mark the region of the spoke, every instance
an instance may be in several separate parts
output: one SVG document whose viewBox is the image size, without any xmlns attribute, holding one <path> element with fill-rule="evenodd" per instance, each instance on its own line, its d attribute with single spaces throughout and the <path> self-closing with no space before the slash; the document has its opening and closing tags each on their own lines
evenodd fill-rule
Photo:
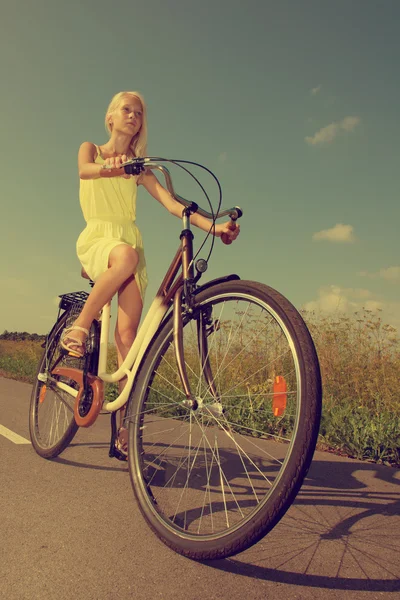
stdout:
<svg viewBox="0 0 400 600">
<path fill-rule="evenodd" d="M 204 374 L 203 371 L 203 365 L 210 361 L 209 360 L 210 354 L 214 346 L 217 342 L 217 336 L 213 335 L 212 343 L 209 347 L 207 343 L 207 353 L 203 362 L 199 352 L 199 367 L 200 375 L 199 382 L 203 381 Z M 214 323 L 217 321 L 221 322 L 222 315 L 226 304 L 227 303 L 223 301 L 221 310 L 218 316 L 213 319 Z M 209 393 L 210 389 L 209 384 L 204 383 L 205 393 Z M 214 383 L 218 388 L 220 387 L 217 382 L 217 373 L 213 378 Z M 229 333 L 228 342 L 230 338 L 232 333 L 233 323 L 231 320 L 231 325 Z M 224 361 L 228 351 L 228 349 L 220 364 L 221 367 Z M 202 388 L 200 384 L 199 389 Z M 217 331 L 213 333 L 218 333 Z M 217 372 L 218 374 L 218 367 Z"/>
<path fill-rule="evenodd" d="M 61 408 L 61 405 L 59 405 L 59 410 L 56 403 L 54 403 L 54 409 L 53 409 L 50 414 L 54 417 L 51 418 L 50 426 L 49 439 L 49 446 L 54 444 L 55 435 L 54 432 L 55 428 L 57 430 L 58 421 L 59 417 L 59 413 Z"/>
<path fill-rule="evenodd" d="M 228 396 L 224 394 L 219 397 L 225 400 L 236 399 L 249 398 L 249 393 L 245 394 L 236 394 Z M 262 397 L 266 398 L 270 398 L 274 396 L 274 392 L 259 392 L 255 393 L 252 393 L 253 400 Z M 289 391 L 285 393 L 288 396 L 293 396 L 297 395 L 297 391 Z M 224 401 L 224 405 L 229 406 L 229 404 Z M 215 400 L 211 395 L 210 400 Z"/>
<path fill-rule="evenodd" d="M 191 471 L 190 464 L 190 460 L 191 454 L 190 454 L 192 442 L 192 418 L 190 414 L 189 427 L 189 437 L 188 450 L 187 471 L 187 479 L 184 488 L 186 491 L 186 499 L 187 497 L 187 487 L 189 480 Z M 184 525 L 184 529 L 186 529 L 186 518 L 187 512 L 185 509 Z M 193 463 L 194 465 L 194 460 Z"/>
<path fill-rule="evenodd" d="M 255 443 L 251 438 L 247 437 L 245 439 L 248 444 L 252 445 L 265 455 L 267 457 L 273 461 L 277 462 L 278 464 L 282 466 L 284 461 L 277 458 L 270 453 L 265 450 Z M 290 443 L 292 441 L 288 438 L 283 438 L 282 436 L 278 436 L 273 434 L 268 434 L 264 432 L 264 435 L 274 438 L 278 440 L 283 440 Z M 242 438 L 244 437 L 241 433 L 237 433 L 237 435 L 241 436 Z M 251 429 L 251 431 L 256 431 L 257 433 L 257 430 Z M 228 421 L 225 422 L 229 423 Z"/>
<path fill-rule="evenodd" d="M 215 434 L 215 446 L 220 477 L 220 485 L 222 492 L 224 508 L 225 508 L 226 524 L 229 529 L 229 521 L 227 508 L 226 503 L 225 491 L 223 477 L 223 471 L 222 473 L 220 458 L 218 450 L 218 444 L 217 437 Z"/>
<path fill-rule="evenodd" d="M 248 376 L 240 382 L 239 383 L 235 383 L 232 387 L 227 390 L 226 394 L 230 393 L 236 387 L 237 387 L 241 386 L 252 378 L 264 369 L 268 367 L 271 363 L 264 365 L 259 369 L 254 372 L 250 375 Z M 289 348 L 285 353 L 275 358 L 275 360 L 279 360 L 286 354 L 291 350 Z"/>
<path fill-rule="evenodd" d="M 177 407 L 183 409 L 184 405 L 180 402 L 178 402 L 172 399 L 169 399 L 169 402 L 164 402 L 159 404 L 154 402 L 154 403 L 149 405 L 149 409 L 140 411 L 140 413 L 132 413 L 132 416 L 136 416 L 140 414 L 144 414 L 152 412 L 160 408 L 163 411 Z M 158 394 L 165 398 L 169 397 L 156 390 L 150 388 L 151 391 Z"/>
<path fill-rule="evenodd" d="M 155 457 L 151 462 L 148 462 L 148 465 L 142 470 L 145 471 L 151 466 L 151 463 L 153 463 L 158 460 L 160 461 L 160 466 L 161 462 L 160 457 L 161 457 L 179 440 L 185 435 L 185 432 L 184 432 L 176 438 L 175 439 L 172 443 L 167 446 L 159 453 L 157 457 Z M 147 483 L 147 485 L 151 483 L 156 473 L 157 472 L 155 472 L 152 477 Z M 154 447 L 154 444 L 152 444 L 151 447 Z"/>
<path fill-rule="evenodd" d="M 230 361 L 230 362 L 225 365 L 224 368 L 219 371 L 217 370 L 215 377 L 222 375 L 223 371 L 224 373 L 228 367 L 247 349 L 250 344 L 254 342 L 255 335 L 254 338 L 250 339 L 249 341 Z M 265 326 L 264 330 L 256 333 L 260 335 L 268 326 L 272 320 L 272 316 L 270 322 Z M 268 364 L 265 366 L 267 367 L 270 365 Z M 221 366 L 222 368 L 222 364 L 221 362 Z"/>
<path fill-rule="evenodd" d="M 74 410 L 74 406 L 75 398 L 72 396 L 68 394 L 68 397 L 71 398 L 72 405 L 62 396 L 62 392 L 66 394 L 68 393 L 64 390 L 61 392 L 59 392 L 57 388 L 53 386 L 53 381 L 50 381 L 51 385 L 49 385 L 49 390 L 53 392 L 53 393 L 73 414 Z M 55 385 L 57 382 L 55 379 L 54 381 Z"/>
<path fill-rule="evenodd" d="M 187 361 L 185 356 L 185 363 L 187 368 L 193 375 L 195 379 L 196 391 L 195 396 L 201 396 L 200 392 L 202 381 L 201 372 L 202 374 L 201 365 L 201 359 L 200 352 L 198 346 L 196 342 L 198 343 L 197 321 L 191 320 L 189 324 L 190 332 L 190 340 L 194 340 L 192 343 L 193 348 L 193 352 L 195 352 L 199 359 L 199 370 L 197 374 Z M 196 331 L 194 331 L 194 326 L 196 322 Z"/>
<path fill-rule="evenodd" d="M 218 340 L 220 339 L 219 330 L 214 332 L 212 343 L 209 347 L 207 343 L 207 355 L 206 359 L 208 362 L 211 373 L 212 380 L 217 390 L 219 397 L 221 394 L 221 382 L 218 378 L 218 372 L 222 365 L 225 358 L 226 357 L 222 357 L 218 362 Z M 216 374 L 213 373 L 211 368 L 210 357 L 213 347 L 215 350 Z M 224 301 L 223 306 L 216 320 L 219 322 L 219 328 L 221 328 L 221 323 L 223 314 L 226 304 Z M 231 337 L 232 333 L 233 322 L 232 321 L 231 329 L 229 333 L 229 337 Z M 209 390 L 209 386 L 207 386 L 206 391 L 207 393 Z"/>
<path fill-rule="evenodd" d="M 211 497 L 210 480 L 214 458 L 212 454 L 211 458 L 211 462 L 210 469 L 208 469 L 207 451 L 204 437 L 203 435 L 204 447 L 204 457 L 206 468 L 206 489 L 205 489 L 203 505 L 199 519 L 199 523 L 197 531 L 199 535 L 203 515 L 207 499 L 207 493 L 208 493 L 210 516 L 212 532 L 214 532 L 214 527 L 212 505 Z"/>
<path fill-rule="evenodd" d="M 197 385 L 198 387 L 201 382 L 201 377 L 196 373 L 195 372 L 185 358 L 185 364 L 186 368 L 190 371 L 197 380 Z M 166 363 L 175 374 L 174 368 L 166 358 L 165 360 L 165 356 L 164 354 L 162 361 Z M 192 326 L 193 321 L 191 321 L 189 326 Z M 172 348 L 172 344 L 171 343 L 168 349 Z M 175 385 L 173 384 L 171 383 L 171 385 Z M 196 394 L 199 395 L 199 393 Z"/>
<path fill-rule="evenodd" d="M 223 358 L 220 364 L 221 368 L 223 364 L 228 353 L 229 347 L 229 342 L 234 340 L 237 334 L 240 329 L 244 319 L 247 314 L 247 313 L 250 308 L 251 304 L 249 302 L 247 308 L 244 312 L 242 316 L 242 318 L 237 326 L 236 331 L 233 335 L 232 339 L 231 337 L 233 325 L 232 323 L 232 325 L 229 333 L 227 345 L 227 349 Z M 226 302 L 223 302 L 224 306 L 225 306 Z"/>
<path fill-rule="evenodd" d="M 200 447 L 202 439 L 204 434 L 202 435 L 193 460 L 192 464 L 190 466 L 190 459 L 191 437 L 191 427 L 190 429 L 189 442 L 188 447 L 189 445 L 189 454 L 187 458 L 188 461 L 187 466 L 187 476 L 185 484 L 182 490 L 178 504 L 176 508 L 174 516 L 172 520 L 174 521 L 176 517 L 178 511 L 183 497 L 186 492 L 186 498 L 187 496 L 188 484 L 192 470 L 194 466 Z M 185 508 L 184 529 L 186 529 L 186 516 L 187 512 Z"/>
<path fill-rule="evenodd" d="M 217 456 L 212 447 L 206 435 L 204 437 L 205 441 L 206 440 L 209 447 L 211 451 L 213 456 L 216 457 L 216 461 L 218 465 L 220 473 L 221 474 L 222 472 L 223 477 L 225 480 L 227 486 L 242 516 L 244 516 L 234 494 L 227 478 L 222 468 L 221 467 L 221 463 L 219 459 L 219 453 L 218 456 Z M 197 422 L 197 418 L 195 414 L 194 417 Z"/>
<path fill-rule="evenodd" d="M 249 484 L 252 490 L 256 500 L 257 504 L 259 503 L 259 500 L 256 492 L 253 485 L 252 481 L 249 476 L 246 466 L 243 459 L 240 447 L 237 444 L 238 454 L 241 462 L 245 473 L 247 477 Z M 236 446 L 236 442 L 234 440 L 234 442 Z"/>
<path fill-rule="evenodd" d="M 292 438 L 258 429 L 254 427 L 250 427 L 239 423 L 238 422 L 230 421 L 225 417 L 225 422 L 233 427 L 238 435 L 241 433 L 237 430 L 243 429 L 248 431 L 252 433 L 257 433 L 262 435 L 260 436 L 266 436 L 269 438 L 273 438 L 277 440 L 277 441 L 281 441 L 289 443 L 291 442 Z"/>
<path fill-rule="evenodd" d="M 230 431 L 224 425 L 225 423 L 230 424 L 225 419 L 222 421 L 213 415 L 212 416 L 218 425 L 223 429 L 227 436 L 231 439 L 238 450 L 240 449 L 249 461 L 266 481 L 271 485 L 272 485 L 271 481 L 268 479 L 255 463 L 245 451 L 238 443 L 235 439 Z M 253 443 L 254 446 L 259 450 L 263 452 L 270 458 L 276 461 L 281 464 L 283 463 L 277 459 L 276 459 L 260 448 L 260 447 Z M 247 442 L 247 437 L 246 440 Z"/>
<path fill-rule="evenodd" d="M 202 383 L 207 394 L 210 390 L 210 385 L 205 381 L 204 373 L 203 369 L 205 364 L 209 361 L 210 352 L 217 343 L 217 337 L 215 334 L 219 332 L 214 332 L 212 339 L 210 347 L 207 342 L 208 338 L 206 335 L 207 353 L 203 361 L 200 350 L 198 353 L 199 357 L 199 370 L 198 395 L 201 397 Z M 222 305 L 221 311 L 218 316 L 213 320 L 214 324 L 217 321 L 221 321 L 222 316 L 225 306 L 225 301 Z M 216 382 L 214 377 L 212 377 L 215 386 Z M 200 323 L 200 330 L 202 327 L 202 323 Z"/>
<path fill-rule="evenodd" d="M 156 435 L 158 436 L 159 435 L 163 433 L 168 433 L 176 429 L 176 425 L 175 427 L 172 427 L 161 430 L 158 430 L 154 432 L 151 432 L 147 431 L 146 434 L 146 438 Z M 186 416 L 177 416 L 170 419 L 176 421 L 182 420 L 182 421 L 188 417 Z M 153 420 L 152 422 L 151 420 L 146 422 L 146 426 L 144 427 L 147 427 L 152 424 L 158 422 L 157 420 Z M 156 443 L 160 441 L 158 440 L 152 445 L 156 445 Z"/>
<path fill-rule="evenodd" d="M 181 394 L 183 396 L 185 396 L 183 390 L 179 389 L 176 385 L 171 382 L 158 371 L 158 368 L 156 372 L 155 372 L 159 377 L 165 381 Z"/>
</svg>

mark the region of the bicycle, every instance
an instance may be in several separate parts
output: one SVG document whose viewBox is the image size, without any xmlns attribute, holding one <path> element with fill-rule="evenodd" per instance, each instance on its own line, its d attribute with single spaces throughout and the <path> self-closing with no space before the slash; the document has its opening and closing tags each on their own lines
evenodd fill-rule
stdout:
<svg viewBox="0 0 400 600">
<path fill-rule="evenodd" d="M 189 217 L 196 210 L 212 220 L 229 215 L 233 222 L 243 214 L 239 206 L 220 212 L 221 190 L 219 183 L 220 199 L 217 214 L 209 213 L 176 193 L 168 169 L 161 163 L 170 162 L 176 165 L 194 163 L 147 157 L 128 161 L 124 166 L 126 173 L 138 174 L 145 168 L 161 171 L 172 196 L 183 205 L 180 245 L 123 364 L 113 373 L 106 372 L 110 309 L 108 304 L 91 326 L 84 359 L 73 359 L 58 346 L 61 332 L 83 306 L 88 294 L 79 292 L 61 295 L 59 315 L 46 340 L 31 398 L 29 426 L 33 448 L 43 458 L 55 458 L 69 445 L 78 428 L 92 425 L 103 408 L 111 413 L 112 429 L 110 452 L 112 457 L 116 430 L 116 411 L 126 405 L 124 422 L 128 428 L 128 467 L 134 494 L 145 520 L 162 541 L 175 551 L 196 560 L 225 558 L 244 550 L 261 539 L 277 524 L 292 503 L 308 471 L 316 445 L 321 413 L 321 380 L 318 359 L 311 336 L 300 314 L 288 300 L 267 285 L 241 279 L 235 273 L 198 285 L 208 262 L 193 255 L 193 239 Z M 121 395 L 104 406 L 104 383 L 117 382 L 125 376 L 128 381 Z"/>
</svg>

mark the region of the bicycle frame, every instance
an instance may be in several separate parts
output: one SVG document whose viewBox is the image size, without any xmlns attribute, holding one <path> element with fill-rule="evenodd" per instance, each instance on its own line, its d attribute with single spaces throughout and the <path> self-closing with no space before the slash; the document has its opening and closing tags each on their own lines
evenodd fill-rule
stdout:
<svg viewBox="0 0 400 600">
<path fill-rule="evenodd" d="M 62 382 L 57 382 L 56 386 L 72 395 L 75 399 L 75 419 L 80 426 L 88 426 L 93 423 L 103 405 L 103 382 L 112 383 L 119 381 L 126 377 L 127 381 L 123 390 L 116 399 L 106 404 L 104 408 L 111 413 L 121 409 L 127 402 L 143 357 L 158 329 L 172 306 L 174 314 L 174 336 L 177 365 L 189 406 L 196 402 L 192 397 L 185 366 L 182 339 L 182 300 L 190 308 L 196 283 L 201 276 L 201 272 L 194 278 L 193 251 L 193 235 L 191 231 L 190 215 L 198 211 L 205 216 L 213 217 L 195 204 L 181 197 L 174 191 L 168 169 L 157 164 L 147 163 L 146 167 L 159 170 L 164 174 L 168 189 L 173 197 L 184 206 L 182 214 L 183 228 L 180 236 L 181 244 L 173 259 L 157 293 L 139 329 L 136 337 L 126 357 L 118 369 L 113 374 L 106 371 L 108 351 L 111 301 L 103 307 L 101 315 L 100 343 L 98 369 L 97 374 L 92 374 L 89 383 L 93 392 L 93 408 L 85 418 L 80 416 L 77 407 L 85 386 L 82 371 L 66 367 L 56 367 L 54 374 L 63 375 L 77 381 L 80 387 L 79 391 Z M 238 206 L 216 215 L 216 218 L 228 215 L 235 221 L 243 213 Z"/>
<path fill-rule="evenodd" d="M 173 299 L 178 289 L 182 287 L 182 274 L 174 281 L 182 263 L 182 250 L 180 246 L 159 289 L 138 331 L 136 338 L 123 362 L 117 371 L 109 375 L 106 371 L 108 348 L 110 312 L 110 304 L 104 307 L 101 322 L 100 347 L 98 377 L 105 382 L 118 382 L 126 375 L 127 382 L 121 394 L 113 401 L 106 404 L 105 409 L 111 412 L 118 410 L 126 403 L 133 385 L 135 377 L 141 361 L 151 341 L 172 304 Z"/>
</svg>

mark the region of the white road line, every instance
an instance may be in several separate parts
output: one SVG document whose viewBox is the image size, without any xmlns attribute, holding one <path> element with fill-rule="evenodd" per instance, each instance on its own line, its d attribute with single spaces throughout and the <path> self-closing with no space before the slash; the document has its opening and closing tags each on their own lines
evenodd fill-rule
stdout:
<svg viewBox="0 0 400 600">
<path fill-rule="evenodd" d="M 1 425 L 0 426 L 0 435 L 2 435 L 11 441 L 16 444 L 28 444 L 32 443 L 28 440 Z"/>
</svg>

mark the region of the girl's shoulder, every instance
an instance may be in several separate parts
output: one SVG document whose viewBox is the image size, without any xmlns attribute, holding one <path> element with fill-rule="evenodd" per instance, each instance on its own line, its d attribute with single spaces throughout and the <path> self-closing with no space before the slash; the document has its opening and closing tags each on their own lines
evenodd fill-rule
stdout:
<svg viewBox="0 0 400 600">
<path fill-rule="evenodd" d="M 79 154 L 84 155 L 91 158 L 93 161 L 98 157 L 96 156 L 101 156 L 100 149 L 99 151 L 99 146 L 91 142 L 87 141 L 86 141 L 81 144 L 81 145 L 79 149 Z"/>
</svg>

